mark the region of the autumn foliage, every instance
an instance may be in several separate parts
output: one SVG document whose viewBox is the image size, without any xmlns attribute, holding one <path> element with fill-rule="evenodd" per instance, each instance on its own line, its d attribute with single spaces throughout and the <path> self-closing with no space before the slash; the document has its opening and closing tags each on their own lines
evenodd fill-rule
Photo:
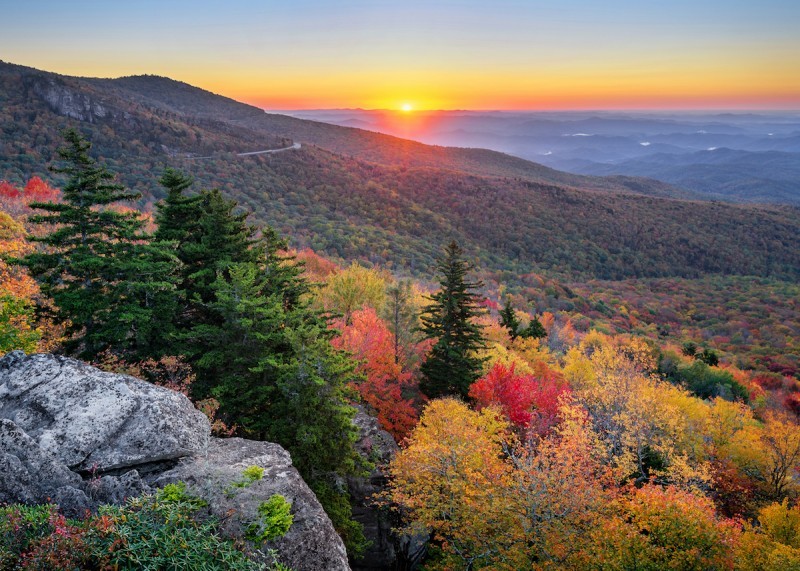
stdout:
<svg viewBox="0 0 800 571">
<path fill-rule="evenodd" d="M 500 408 L 509 420 L 518 427 L 540 435 L 546 434 L 558 419 L 559 400 L 562 394 L 568 393 L 569 389 L 562 375 L 541 362 L 536 362 L 534 366 L 535 374 L 520 375 L 516 373 L 514 363 L 507 367 L 500 363 L 494 364 L 487 374 L 479 379 L 471 386 L 469 395 L 475 402 L 479 410 L 487 406 L 494 405 Z"/>
<path fill-rule="evenodd" d="M 359 363 L 357 371 L 363 375 L 363 380 L 353 384 L 360 396 L 375 412 L 382 427 L 388 431 L 399 441 L 405 438 L 417 422 L 418 415 L 416 406 L 421 398 L 417 385 L 411 374 L 403 369 L 394 357 L 394 338 L 386 325 L 377 315 L 374 309 L 368 308 L 354 311 L 351 315 L 349 324 L 343 318 L 335 325 L 342 333 L 332 341 L 335 347 L 348 350 Z"/>
</svg>

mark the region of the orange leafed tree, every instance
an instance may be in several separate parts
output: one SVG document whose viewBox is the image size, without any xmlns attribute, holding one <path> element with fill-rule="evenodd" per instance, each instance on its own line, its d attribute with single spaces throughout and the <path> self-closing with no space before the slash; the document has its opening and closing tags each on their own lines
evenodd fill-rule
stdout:
<svg viewBox="0 0 800 571">
<path fill-rule="evenodd" d="M 27 183 L 24 189 L 24 197 L 26 202 L 43 202 L 56 201 L 60 194 L 59 190 L 53 188 L 46 182 L 37 176 L 33 176 Z"/>
<path fill-rule="evenodd" d="M 333 325 L 342 333 L 332 341 L 335 347 L 349 351 L 359 363 L 357 371 L 365 376 L 365 380 L 354 385 L 361 397 L 375 412 L 382 427 L 391 433 L 398 441 L 402 441 L 416 424 L 418 415 L 415 403 L 420 397 L 417 386 L 410 373 L 403 371 L 401 365 L 396 362 L 394 356 L 394 338 L 383 321 L 378 317 L 374 309 L 366 308 L 352 313 L 348 324 L 342 319 Z"/>
<path fill-rule="evenodd" d="M 718 570 L 733 570 L 736 561 L 735 550 L 740 534 L 739 526 L 735 521 L 718 518 L 715 513 L 713 503 L 705 497 L 675 488 L 646 485 L 639 489 L 634 488 L 618 503 L 619 514 L 604 521 L 595 533 L 594 566 L 599 569 Z"/>
</svg>

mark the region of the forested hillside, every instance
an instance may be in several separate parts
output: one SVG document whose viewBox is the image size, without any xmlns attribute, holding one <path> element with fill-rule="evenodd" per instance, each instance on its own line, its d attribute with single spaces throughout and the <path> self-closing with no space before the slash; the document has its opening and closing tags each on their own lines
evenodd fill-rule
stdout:
<svg viewBox="0 0 800 571">
<path fill-rule="evenodd" d="M 773 281 L 716 277 L 694 292 L 701 280 L 641 280 L 567 287 L 531 274 L 518 278 L 531 289 L 486 297 L 472 264 L 454 242 L 438 256 L 437 284 L 430 289 L 380 268 L 340 267 L 311 251 L 287 252 L 282 238 L 268 226 L 256 231 L 218 191 L 196 192 L 186 175 L 170 169 L 159 180 L 168 193 L 151 219 L 121 206 L 129 193 L 86 155 L 88 144 L 72 131 L 58 165 L 70 178 L 61 193 L 34 177 L 23 189 L 3 183 L 0 246 L 0 350 L 56 351 L 85 357 L 107 370 L 132 374 L 190 395 L 220 434 L 278 441 L 286 447 L 346 543 L 353 567 L 359 570 L 368 530 L 355 520 L 353 488 L 339 485 L 377 467 L 389 480 L 382 493 L 399 532 L 417 537 L 417 558 L 433 569 L 584 570 L 590 562 L 603 570 L 630 569 L 630 557 L 652 569 L 784 570 L 800 562 L 798 500 L 800 496 L 800 384 L 791 354 L 797 338 L 796 286 Z M 284 553 L 268 548 L 293 526 L 294 508 L 281 497 L 264 503 L 264 528 L 248 527 L 247 541 L 229 541 L 195 513 L 203 507 L 204 485 L 189 481 L 77 520 L 68 519 L 53 506 L 0 505 L 0 555 L 15 566 L 31 559 L 47 570 L 118 563 L 134 568 L 154 561 L 198 561 L 249 569 L 263 546 L 279 571 Z M 386 458 L 368 441 L 361 453 L 355 446 L 354 405 L 371 413 L 400 446 Z M 711 289 L 734 291 L 721 320 L 753 343 L 748 353 L 768 360 L 739 360 L 744 341 L 719 335 Z M 266 475 L 251 465 L 225 493 L 229 497 Z M 689 323 L 676 340 L 661 334 L 670 327 Z M 127 533 L 129 526 L 146 526 L 147 532 Z M 400 553 L 390 563 L 413 564 Z M 641 335 L 606 334 L 612 328 Z M 648 312 L 659 329 L 647 330 Z"/>
<path fill-rule="evenodd" d="M 291 236 L 293 246 L 309 247 L 340 260 L 353 259 L 385 264 L 401 271 L 428 276 L 439 245 L 456 238 L 486 272 L 509 272 L 508 279 L 534 270 L 565 278 L 695 277 L 709 273 L 771 276 L 794 280 L 800 273 L 800 216 L 797 209 L 748 207 L 664 199 L 634 194 L 617 179 L 576 177 L 494 152 L 431 147 L 369 132 L 261 113 L 256 109 L 167 79 L 148 76 L 115 80 L 88 80 L 58 76 L 4 63 L 0 68 L 0 120 L 2 153 L 0 178 L 20 185 L 37 173 L 57 186 L 64 182 L 45 170 L 60 139 L 59 129 L 76 124 L 93 142 L 95 156 L 102 157 L 125 185 L 142 193 L 141 208 L 164 195 L 155 181 L 166 166 L 178 167 L 195 177 L 201 188 L 219 188 L 262 221 Z M 302 148 L 271 155 L 239 157 L 235 153 L 284 147 L 298 141 Z M 649 194 L 659 187 L 641 180 L 634 184 Z"/>
</svg>

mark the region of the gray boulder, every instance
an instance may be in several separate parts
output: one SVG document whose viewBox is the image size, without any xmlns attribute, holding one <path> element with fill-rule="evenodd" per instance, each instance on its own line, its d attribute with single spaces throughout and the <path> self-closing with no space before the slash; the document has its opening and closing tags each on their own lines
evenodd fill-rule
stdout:
<svg viewBox="0 0 800 571">
<path fill-rule="evenodd" d="M 218 517 L 225 532 L 241 538 L 245 526 L 256 519 L 259 504 L 280 493 L 292 504 L 293 524 L 285 536 L 260 547 L 277 551 L 279 559 L 296 571 L 349 570 L 344 546 L 319 502 L 292 465 L 289 453 L 276 444 L 236 439 L 212 439 L 208 419 L 183 395 L 128 376 L 103 372 L 74 359 L 45 354 L 27 356 L 17 350 L 0 359 L 0 503 L 57 503 L 71 516 L 105 503 L 118 503 L 171 482 L 185 480 L 195 493 L 207 500 L 209 511 Z M 242 488 L 232 485 L 242 480 L 243 469 L 256 464 L 264 469 L 263 479 Z"/>
<path fill-rule="evenodd" d="M 228 439 L 212 439 L 206 456 L 183 459 L 175 468 L 161 474 L 152 483 L 159 487 L 178 481 L 185 481 L 192 492 L 208 501 L 210 513 L 222 522 L 223 531 L 233 536 L 242 536 L 248 524 L 258 520 L 258 505 L 276 494 L 282 495 L 292 506 L 293 523 L 286 535 L 262 546 L 262 550 L 275 549 L 280 555 L 280 561 L 297 571 L 332 571 L 349 569 L 345 548 L 327 516 L 312 492 L 292 466 L 289 453 L 277 444 L 232 438 Z M 244 470 L 251 466 L 258 466 L 264 469 L 263 478 L 245 485 Z"/>
<path fill-rule="evenodd" d="M 54 456 L 71 469 L 102 472 L 179 458 L 203 452 L 207 448 L 210 431 L 208 419 L 183 395 L 128 376 L 104 372 L 74 359 L 45 354 L 26 357 L 20 352 L 13 352 L 0 361 L 0 417 L 9 419 L 36 441 L 42 450 Z"/>
<path fill-rule="evenodd" d="M 16 502 L 30 504 L 45 503 L 57 500 L 70 515 L 75 515 L 91 507 L 91 502 L 84 492 L 81 477 L 56 460 L 39 446 L 36 441 L 19 428 L 13 421 L 0 418 L 0 504 Z"/>
</svg>

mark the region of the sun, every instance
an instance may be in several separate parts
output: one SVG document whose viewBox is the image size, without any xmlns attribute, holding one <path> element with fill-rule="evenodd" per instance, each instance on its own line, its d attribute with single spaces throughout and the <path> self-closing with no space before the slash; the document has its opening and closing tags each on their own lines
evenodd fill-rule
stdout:
<svg viewBox="0 0 800 571">
<path fill-rule="evenodd" d="M 413 106 L 409 103 L 405 103 L 401 105 L 401 110 L 404 112 L 410 112 L 413 110 Z"/>
</svg>

